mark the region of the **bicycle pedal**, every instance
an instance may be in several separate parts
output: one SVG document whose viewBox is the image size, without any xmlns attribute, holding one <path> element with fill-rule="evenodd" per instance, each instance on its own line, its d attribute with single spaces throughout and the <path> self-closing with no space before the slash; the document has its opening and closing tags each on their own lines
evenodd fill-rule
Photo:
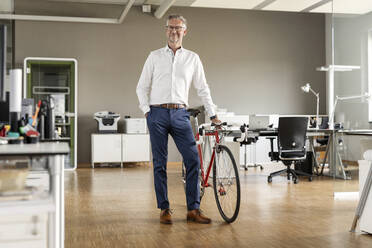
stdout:
<svg viewBox="0 0 372 248">
<path fill-rule="evenodd" d="M 222 188 L 221 187 L 218 191 L 221 196 L 224 195 L 226 195 L 226 191 Z"/>
</svg>

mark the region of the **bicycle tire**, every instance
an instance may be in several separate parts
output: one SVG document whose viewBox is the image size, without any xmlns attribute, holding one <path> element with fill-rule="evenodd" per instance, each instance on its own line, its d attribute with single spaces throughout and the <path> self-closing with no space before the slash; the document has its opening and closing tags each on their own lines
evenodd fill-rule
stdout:
<svg viewBox="0 0 372 248">
<path fill-rule="evenodd" d="M 215 198 L 219 212 L 222 217 L 227 223 L 231 223 L 235 221 L 239 213 L 241 196 L 240 184 L 238 168 L 237 168 L 235 160 L 229 148 L 223 145 L 219 145 L 216 149 L 216 153 L 215 160 L 213 166 L 213 186 Z M 232 182 L 235 181 L 235 184 Z"/>
<path fill-rule="evenodd" d="M 182 160 L 182 176 L 181 176 L 182 178 L 183 186 L 185 194 L 186 194 L 186 170 L 184 162 Z M 204 196 L 205 191 L 205 187 L 203 186 L 201 182 L 203 181 L 201 174 L 200 168 L 199 170 L 199 178 L 200 194 L 200 201 L 201 201 L 203 196 Z"/>
</svg>

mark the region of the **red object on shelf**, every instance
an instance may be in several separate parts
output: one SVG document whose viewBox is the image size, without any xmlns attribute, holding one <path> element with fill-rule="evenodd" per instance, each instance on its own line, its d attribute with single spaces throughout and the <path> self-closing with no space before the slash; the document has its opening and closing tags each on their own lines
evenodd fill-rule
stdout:
<svg viewBox="0 0 372 248">
<path fill-rule="evenodd" d="M 29 137 L 34 136 L 38 136 L 41 134 L 38 132 L 33 130 L 29 130 L 28 132 L 27 130 L 26 136 L 31 136 Z"/>
<path fill-rule="evenodd" d="M 6 130 L 5 125 L 0 131 L 0 137 L 5 137 L 6 133 Z"/>
</svg>

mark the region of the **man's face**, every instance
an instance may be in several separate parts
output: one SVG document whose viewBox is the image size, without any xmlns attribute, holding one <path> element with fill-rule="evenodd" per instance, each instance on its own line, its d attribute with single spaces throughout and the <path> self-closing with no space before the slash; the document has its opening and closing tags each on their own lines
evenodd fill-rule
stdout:
<svg viewBox="0 0 372 248">
<path fill-rule="evenodd" d="M 172 19 L 168 21 L 168 24 L 166 30 L 166 34 L 168 41 L 168 43 L 181 46 L 182 44 L 183 36 L 187 35 L 186 34 L 186 30 L 182 21 L 178 19 Z"/>
</svg>

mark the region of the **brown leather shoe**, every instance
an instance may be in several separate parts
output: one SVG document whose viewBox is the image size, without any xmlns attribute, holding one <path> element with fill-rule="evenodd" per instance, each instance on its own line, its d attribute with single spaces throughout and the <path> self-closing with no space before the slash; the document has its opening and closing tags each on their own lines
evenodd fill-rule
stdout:
<svg viewBox="0 0 372 248">
<path fill-rule="evenodd" d="M 160 215 L 160 223 L 165 224 L 172 224 L 171 213 L 172 213 L 170 209 L 169 208 L 167 209 L 161 210 Z"/>
<path fill-rule="evenodd" d="M 211 223 L 211 219 L 202 214 L 200 210 L 198 209 L 193 209 L 195 210 L 188 211 L 187 216 L 187 221 L 190 221 L 202 224 L 207 224 Z"/>
</svg>

